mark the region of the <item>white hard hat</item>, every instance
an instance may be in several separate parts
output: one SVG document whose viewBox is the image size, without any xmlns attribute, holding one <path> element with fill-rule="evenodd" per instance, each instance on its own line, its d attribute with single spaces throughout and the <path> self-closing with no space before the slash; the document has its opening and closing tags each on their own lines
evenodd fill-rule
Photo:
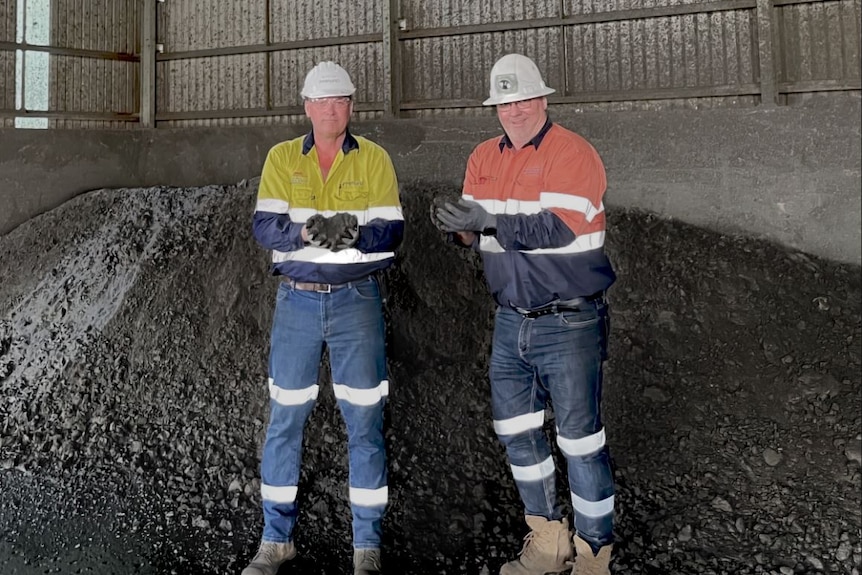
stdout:
<svg viewBox="0 0 862 575">
<path fill-rule="evenodd" d="M 555 92 L 555 90 L 546 86 L 536 65 L 531 59 L 520 54 L 508 54 L 499 59 L 492 68 L 490 75 L 490 97 L 482 103 L 487 106 L 510 103 L 545 96 Z"/>
<path fill-rule="evenodd" d="M 325 61 L 318 64 L 307 73 L 301 93 L 302 98 L 317 98 L 347 96 L 352 96 L 356 90 L 346 70 L 336 63 L 329 61 Z"/>
</svg>

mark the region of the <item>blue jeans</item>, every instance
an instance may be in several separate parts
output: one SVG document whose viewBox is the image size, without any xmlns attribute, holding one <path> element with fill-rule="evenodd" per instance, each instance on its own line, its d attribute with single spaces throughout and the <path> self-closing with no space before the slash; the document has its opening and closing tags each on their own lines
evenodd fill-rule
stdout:
<svg viewBox="0 0 862 575">
<path fill-rule="evenodd" d="M 349 462 L 349 494 L 353 520 L 353 542 L 355 548 L 380 548 L 381 524 L 388 499 L 386 460 L 383 426 L 384 410 L 389 385 L 386 372 L 384 319 L 378 284 L 375 279 L 369 278 L 350 286 L 328 293 L 295 290 L 285 283 L 279 287 L 271 337 L 270 364 L 270 421 L 263 450 L 261 470 L 261 491 L 265 524 L 262 540 L 272 542 L 291 542 L 298 512 L 297 498 L 304 427 L 317 399 L 319 370 L 324 346 L 329 348 L 334 395 L 347 427 Z"/>
<path fill-rule="evenodd" d="M 614 484 L 601 416 L 601 400 L 603 376 L 603 360 L 607 358 L 607 344 L 609 320 L 607 304 L 603 299 L 582 305 L 579 311 L 566 311 L 530 319 L 508 308 L 500 307 L 496 313 L 490 370 L 493 415 L 495 432 L 506 449 L 512 472 L 527 514 L 558 521 L 563 515 L 557 500 L 554 460 L 543 428 L 546 405 L 551 402 L 555 418 L 557 443 L 567 462 L 567 472 L 577 534 L 596 550 L 613 541 Z"/>
</svg>

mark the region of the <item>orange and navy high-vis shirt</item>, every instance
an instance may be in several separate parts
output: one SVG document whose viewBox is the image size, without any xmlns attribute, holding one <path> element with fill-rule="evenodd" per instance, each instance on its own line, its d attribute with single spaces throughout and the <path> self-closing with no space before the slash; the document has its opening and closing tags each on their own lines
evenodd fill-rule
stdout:
<svg viewBox="0 0 862 575">
<path fill-rule="evenodd" d="M 469 158 L 463 190 L 463 198 L 477 202 L 490 213 L 497 215 L 496 235 L 480 235 L 476 246 L 483 258 L 485 276 L 493 297 L 499 305 L 533 309 L 554 301 L 592 295 L 607 289 L 617 279 L 604 250 L 606 224 L 603 198 L 606 188 L 605 170 L 597 152 L 584 138 L 548 120 L 537 136 L 521 149 L 515 149 L 506 135 L 491 139 L 478 145 Z"/>
</svg>

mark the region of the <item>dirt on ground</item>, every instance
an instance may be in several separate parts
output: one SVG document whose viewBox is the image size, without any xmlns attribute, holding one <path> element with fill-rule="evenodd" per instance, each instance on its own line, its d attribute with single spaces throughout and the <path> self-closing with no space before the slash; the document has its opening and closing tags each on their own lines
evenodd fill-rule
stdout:
<svg viewBox="0 0 862 575">
<path fill-rule="evenodd" d="M 102 190 L 86 193 L 0 238 L 0 573 L 184 574 L 239 573 L 255 550 L 260 535 L 259 454 L 268 418 L 267 353 L 277 280 L 268 275 L 268 254 L 254 243 L 250 231 L 257 181 L 226 187 Z M 862 274 L 859 267 L 829 262 L 754 238 L 722 235 L 649 214 L 610 207 L 607 249 L 620 277 L 610 291 L 612 336 L 603 407 L 617 486 L 615 574 L 859 574 L 862 567 Z M 426 216 L 433 197 L 458 191 L 430 182 L 406 182 L 402 194 L 407 225 L 406 241 L 389 276 L 392 300 L 387 304 L 391 394 L 386 418 L 391 492 L 384 547 L 386 573 L 402 575 L 489 575 L 518 553 L 526 530 L 517 493 L 491 424 L 487 373 L 493 310 L 477 255 L 445 244 Z M 332 574 L 352 573 L 345 431 L 324 369 L 321 395 L 307 428 L 296 537 L 300 556 L 279 573 Z"/>
</svg>

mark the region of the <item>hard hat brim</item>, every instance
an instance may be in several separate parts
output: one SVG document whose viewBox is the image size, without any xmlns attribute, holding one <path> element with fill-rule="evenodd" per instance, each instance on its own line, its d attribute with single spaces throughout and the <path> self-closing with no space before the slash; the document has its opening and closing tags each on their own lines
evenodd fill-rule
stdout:
<svg viewBox="0 0 862 575">
<path fill-rule="evenodd" d="M 352 97 L 356 91 L 355 87 L 353 90 L 343 90 L 321 91 L 312 93 L 308 93 L 304 91 L 300 93 L 301 97 L 308 99 L 331 97 Z"/>
<path fill-rule="evenodd" d="M 512 103 L 546 96 L 555 92 L 554 88 L 544 87 L 534 93 L 530 94 L 525 94 L 521 93 L 517 94 L 511 94 L 500 97 L 491 97 L 482 102 L 482 106 L 488 106 Z"/>
</svg>

